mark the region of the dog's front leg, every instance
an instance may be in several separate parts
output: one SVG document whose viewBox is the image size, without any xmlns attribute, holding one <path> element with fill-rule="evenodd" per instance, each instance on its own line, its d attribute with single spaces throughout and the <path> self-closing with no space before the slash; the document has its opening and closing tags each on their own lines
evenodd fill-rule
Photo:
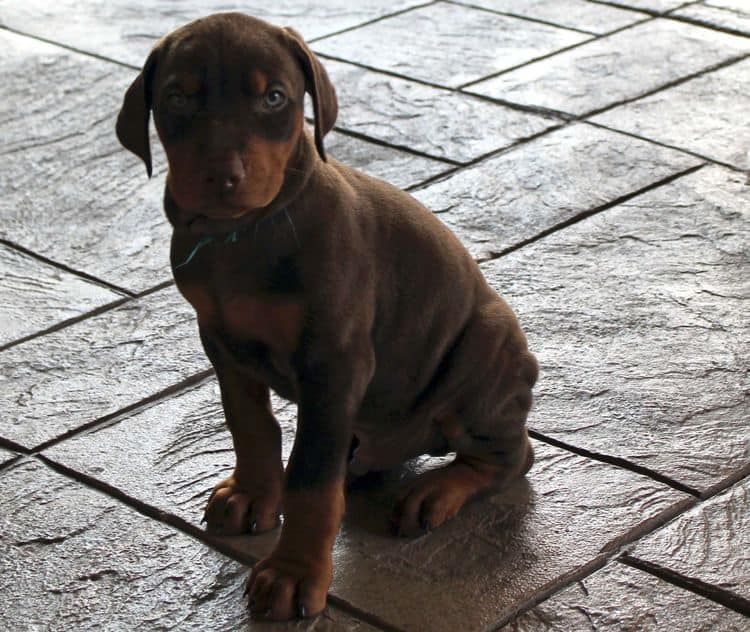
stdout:
<svg viewBox="0 0 750 632">
<path fill-rule="evenodd" d="M 281 459 L 281 430 L 271 410 L 269 388 L 240 371 L 231 361 L 221 344 L 208 332 L 202 329 L 201 336 L 204 348 L 216 371 L 220 387 L 226 421 L 231 432 L 236 459 L 234 472 L 215 486 L 207 504 L 205 517 L 209 530 L 226 535 L 232 535 L 248 532 L 255 534 L 277 527 L 281 502 L 283 479 L 283 467 Z"/>
<path fill-rule="evenodd" d="M 249 580 L 248 589 L 251 610 L 274 620 L 313 616 L 325 608 L 326 594 L 332 579 L 332 549 L 344 511 L 344 480 L 354 418 L 372 374 L 375 357 L 368 341 L 339 353 L 330 353 L 330 346 L 325 362 L 309 361 L 301 373 L 298 429 L 287 469 L 284 502 L 284 522 L 278 543 L 269 557 L 256 564 Z"/>
</svg>

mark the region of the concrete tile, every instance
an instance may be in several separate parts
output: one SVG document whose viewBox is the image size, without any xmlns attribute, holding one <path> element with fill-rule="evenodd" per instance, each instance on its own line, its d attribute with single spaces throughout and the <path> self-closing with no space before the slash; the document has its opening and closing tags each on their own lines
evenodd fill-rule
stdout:
<svg viewBox="0 0 750 632">
<path fill-rule="evenodd" d="M 563 27 L 577 29 L 597 34 L 603 34 L 626 26 L 649 17 L 648 14 L 623 9 L 613 6 L 593 3 L 583 0 L 460 0 L 460 3 L 549 22 Z"/>
<path fill-rule="evenodd" d="M 639 542 L 631 556 L 679 575 L 690 583 L 697 581 L 719 588 L 744 600 L 746 609 L 750 603 L 750 505 L 750 479 L 745 479 L 719 495 L 685 513 L 666 527 Z"/>
<path fill-rule="evenodd" d="M 745 60 L 644 98 L 613 109 L 595 117 L 593 121 L 691 151 L 742 169 L 750 169 L 750 131 L 745 124 L 750 103 L 750 60 Z"/>
<path fill-rule="evenodd" d="M 123 298 L 120 294 L 66 272 L 0 244 L 0 338 L 0 346 L 33 334 L 104 305 Z"/>
<path fill-rule="evenodd" d="M 501 629 L 504 632 L 534 632 L 583 630 L 590 629 L 605 631 L 637 630 L 641 632 L 660 632 L 664 630 L 741 632 L 747 629 L 747 618 L 716 603 L 643 572 L 618 563 L 613 563 L 557 594 Z"/>
<path fill-rule="evenodd" d="M 557 120 L 515 110 L 470 96 L 401 79 L 331 60 L 322 60 L 336 88 L 339 101 L 338 127 L 369 136 L 394 146 L 407 147 L 435 157 L 462 162 L 468 162 L 493 151 L 501 149 L 558 124 Z"/>
<path fill-rule="evenodd" d="M 141 291 L 170 278 L 168 255 L 171 231 L 161 208 L 163 177 L 147 180 L 143 163 L 119 146 L 113 129 L 124 91 L 135 76 L 133 71 L 1 30 L 0 43 L 3 49 L 0 67 L 4 79 L 0 99 L 0 154 L 4 166 L 0 173 L 0 217 L 0 236 L 51 259 L 130 290 Z M 161 176 L 167 168 L 160 149 L 154 144 L 156 173 Z"/>
<path fill-rule="evenodd" d="M 574 217 L 699 163 L 699 160 L 676 151 L 584 124 L 574 124 L 545 135 L 415 192 L 415 196 L 455 231 L 476 258 L 483 259 L 534 236 Z"/>
<path fill-rule="evenodd" d="M 225 557 L 192 538 L 146 517 L 106 496 L 55 473 L 35 461 L 26 461 L 0 474 L 0 501 L 4 507 L 0 522 L 3 537 L 0 541 L 0 589 L 3 605 L 0 611 L 0 628 L 7 630 L 113 630 L 138 629 L 223 631 L 236 630 L 280 631 L 325 630 L 353 630 L 368 632 L 375 629 L 333 608 L 316 621 L 279 624 L 251 622 L 242 594 L 248 568 Z"/>
<path fill-rule="evenodd" d="M 21 3 L 10 0 L 0 0 L 0 24 L 27 33 L 57 41 L 76 48 L 140 67 L 156 40 L 175 28 L 200 17 L 219 11 L 241 11 L 282 26 L 292 26 L 309 39 L 324 36 L 418 4 L 419 0 L 359 0 L 355 3 L 345 0 L 328 0 L 324 3 L 307 0 L 279 0 L 271 4 L 260 0 L 240 1 L 194 0 L 189 3 L 175 3 L 170 0 L 114 0 L 104 3 L 97 0 L 63 0 L 53 3 L 42 0 L 31 0 Z"/>
<path fill-rule="evenodd" d="M 333 131 L 325 140 L 326 151 L 338 160 L 378 178 L 385 180 L 401 188 L 406 188 L 417 185 L 452 168 L 451 164 L 388 147 L 383 146 Z"/>
<path fill-rule="evenodd" d="M 468 91 L 524 105 L 542 107 L 577 115 L 584 115 L 622 101 L 635 98 L 675 80 L 750 52 L 750 40 L 675 21 L 657 19 L 627 29 L 469 87 Z"/>
<path fill-rule="evenodd" d="M 491 284 L 503 294 L 518 313 L 542 368 L 530 422 L 537 431 L 581 448 L 629 460 L 698 490 L 708 490 L 750 462 L 747 422 L 748 408 L 746 376 L 750 354 L 750 323 L 745 316 L 750 298 L 750 265 L 747 248 L 750 226 L 745 176 L 717 167 L 708 167 L 639 196 L 482 267 Z"/>
<path fill-rule="evenodd" d="M 454 87 L 527 62 L 538 57 L 586 40 L 591 36 L 577 32 L 463 6 L 439 2 L 433 5 L 410 11 L 315 43 L 314 51 L 440 85 Z"/>
<path fill-rule="evenodd" d="M 537 461 L 528 480 L 517 483 L 507 492 L 473 504 L 461 516 L 428 535 L 415 539 L 393 538 L 387 525 L 394 496 L 400 482 L 419 470 L 442 462 L 439 458 L 413 461 L 411 467 L 387 477 L 385 485 L 350 493 L 346 520 L 334 550 L 335 577 L 332 591 L 337 597 L 399 628 L 409 630 L 434 630 L 479 629 L 492 623 L 547 584 L 588 562 L 603 548 L 640 523 L 685 500 L 687 496 L 644 477 L 537 443 Z M 45 451 L 48 458 L 113 485 L 130 496 L 198 525 L 211 487 L 233 464 L 230 435 L 224 428 L 214 380 L 199 387 L 122 418 L 103 428 L 74 437 Z M 224 539 L 228 545 L 245 554 L 259 556 L 270 550 L 277 533 Z M 276 400 L 275 407 L 283 429 L 284 456 L 289 454 L 294 430 L 295 407 Z"/>
<path fill-rule="evenodd" d="M 201 349 L 193 310 L 174 288 L 170 287 L 141 299 L 4 351 L 1 396 L 0 436 L 31 449 L 36 446 L 145 398 L 208 368 L 209 364 Z"/>
<path fill-rule="evenodd" d="M 166 508 L 173 514 L 198 526 L 210 491 L 215 483 L 229 474 L 234 466 L 234 455 L 230 434 L 225 424 L 217 380 L 213 378 L 184 392 L 123 416 L 112 422 L 80 436 L 72 437 L 46 450 L 45 455 L 72 468 L 112 483 L 132 497 L 157 507 Z M 273 403 L 276 416 L 283 428 L 283 451 L 285 462 L 291 450 L 296 426 L 296 406 L 274 397 Z"/>
<path fill-rule="evenodd" d="M 714 27 L 728 29 L 750 35 L 750 6 L 746 0 L 706 0 L 705 2 L 692 4 L 675 11 L 673 15 L 696 21 Z"/>
</svg>

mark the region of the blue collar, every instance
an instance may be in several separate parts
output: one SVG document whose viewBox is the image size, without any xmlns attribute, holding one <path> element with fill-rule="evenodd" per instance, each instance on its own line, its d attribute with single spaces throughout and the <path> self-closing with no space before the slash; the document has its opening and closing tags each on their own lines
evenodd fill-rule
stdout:
<svg viewBox="0 0 750 632">
<path fill-rule="evenodd" d="M 175 269 L 185 266 L 191 262 L 201 248 L 217 239 L 214 235 L 208 235 L 201 238 L 197 243 L 184 262 L 176 266 Z M 235 230 L 228 235 L 224 241 L 224 243 L 235 243 L 238 239 L 239 231 Z"/>
</svg>

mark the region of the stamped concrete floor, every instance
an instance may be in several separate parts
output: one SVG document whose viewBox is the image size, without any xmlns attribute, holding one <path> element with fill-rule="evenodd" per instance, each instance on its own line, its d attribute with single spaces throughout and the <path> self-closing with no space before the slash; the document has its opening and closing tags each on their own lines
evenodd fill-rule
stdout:
<svg viewBox="0 0 750 632">
<path fill-rule="evenodd" d="M 322 1 L 0 0 L 0 367 L 0 629 L 5 630 L 625 630 L 750 630 L 750 246 L 750 132 L 750 3 L 743 0 L 611 0 Z M 160 207 L 166 161 L 157 150 L 154 180 L 114 139 L 114 121 L 123 93 L 154 41 L 171 28 L 211 11 L 240 9 L 302 31 L 328 68 L 341 96 L 338 124 L 326 143 L 334 156 L 411 191 L 459 234 L 493 285 L 517 311 L 543 367 L 530 426 L 538 457 L 531 474 L 506 492 L 472 503 L 461 516 L 422 538 L 396 539 L 388 533 L 389 506 L 400 484 L 439 459 L 420 459 L 374 485 L 353 491 L 334 553 L 336 569 L 327 611 L 316 620 L 272 625 L 250 620 L 241 596 L 248 567 L 269 549 L 276 534 L 221 539 L 204 533 L 199 521 L 210 487 L 232 467 L 231 441 L 223 423 L 215 379 L 199 344 L 193 315 L 172 284 L 167 258 L 169 230 Z M 294 433 L 296 409 L 275 399 L 287 455 Z"/>
</svg>

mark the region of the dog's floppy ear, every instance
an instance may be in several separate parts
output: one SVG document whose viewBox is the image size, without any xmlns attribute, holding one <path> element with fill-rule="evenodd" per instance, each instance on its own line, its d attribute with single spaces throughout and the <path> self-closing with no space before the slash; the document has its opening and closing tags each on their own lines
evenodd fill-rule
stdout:
<svg viewBox="0 0 750 632">
<path fill-rule="evenodd" d="M 324 68 L 318 59 L 308 47 L 301 35 L 289 26 L 284 29 L 287 34 L 292 50 L 299 60 L 305 76 L 306 90 L 312 97 L 315 123 L 315 143 L 319 154 L 325 162 L 326 157 L 322 139 L 333 127 L 337 116 L 338 106 L 335 90 Z"/>
<path fill-rule="evenodd" d="M 149 138 L 149 120 L 152 103 L 152 81 L 158 55 L 158 46 L 152 50 L 147 59 L 142 70 L 127 90 L 118 117 L 116 125 L 116 133 L 119 141 L 127 149 L 142 159 L 146 166 L 148 177 L 152 176 L 152 165 Z"/>
</svg>

